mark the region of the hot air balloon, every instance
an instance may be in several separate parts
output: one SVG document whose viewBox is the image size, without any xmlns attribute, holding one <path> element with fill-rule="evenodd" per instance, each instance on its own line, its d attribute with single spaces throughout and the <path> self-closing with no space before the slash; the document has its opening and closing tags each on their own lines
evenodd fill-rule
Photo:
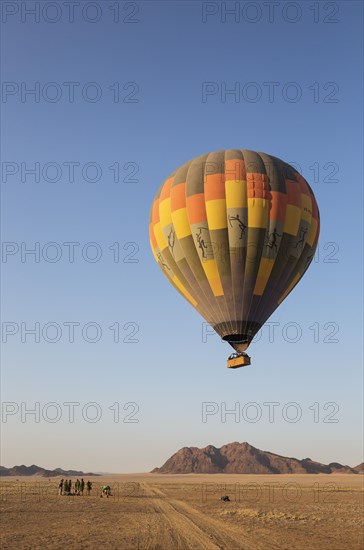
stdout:
<svg viewBox="0 0 364 550">
<path fill-rule="evenodd" d="M 258 331 L 301 279 L 314 257 L 319 235 L 319 211 L 312 189 L 306 181 L 292 166 L 273 156 L 248 150 L 232 149 L 213 152 L 195 158 L 176 169 L 163 183 L 155 196 L 150 213 L 150 242 L 155 259 L 171 284 L 236 351 L 228 358 L 228 367 L 234 368 L 250 364 L 250 358 L 245 352 Z"/>
</svg>

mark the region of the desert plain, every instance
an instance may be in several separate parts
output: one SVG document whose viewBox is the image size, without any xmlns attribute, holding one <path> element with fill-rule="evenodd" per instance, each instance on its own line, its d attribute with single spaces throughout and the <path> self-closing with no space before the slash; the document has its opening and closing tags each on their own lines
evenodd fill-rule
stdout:
<svg viewBox="0 0 364 550">
<path fill-rule="evenodd" d="M 364 549 L 363 532 L 363 475 L 325 474 L 314 475 L 306 474 L 274 475 L 196 474 L 173 475 L 163 474 L 113 474 L 105 476 L 89 477 L 94 486 L 89 496 L 58 496 L 59 478 L 27 477 L 6 477 L 1 482 L 1 549 L 89 549 L 98 547 L 126 550 L 182 550 L 186 549 L 263 550 L 360 550 Z M 106 484 L 111 485 L 111 497 L 100 497 L 100 487 Z M 222 495 L 229 495 L 230 502 L 221 501 Z"/>
</svg>

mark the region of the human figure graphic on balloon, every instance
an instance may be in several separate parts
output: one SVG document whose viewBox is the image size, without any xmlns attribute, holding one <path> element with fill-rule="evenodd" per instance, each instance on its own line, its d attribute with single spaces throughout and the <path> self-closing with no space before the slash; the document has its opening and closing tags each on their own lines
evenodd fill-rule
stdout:
<svg viewBox="0 0 364 550">
<path fill-rule="evenodd" d="M 281 237 L 280 233 L 279 235 L 276 228 L 274 228 L 273 232 L 271 232 L 268 236 L 268 241 L 266 245 L 266 247 L 267 247 L 273 250 L 277 251 L 277 238 Z"/>
<path fill-rule="evenodd" d="M 201 248 L 202 259 L 206 259 L 206 254 L 205 249 L 206 251 L 208 247 L 206 245 L 204 239 L 203 239 L 201 234 L 202 232 L 202 228 L 198 228 L 200 229 L 200 233 L 196 233 L 196 238 L 198 242 L 199 246 L 200 250 Z"/>
<path fill-rule="evenodd" d="M 166 268 L 166 269 L 170 270 L 170 269 L 167 264 L 163 261 L 163 258 L 161 253 L 157 253 L 159 254 L 157 256 L 162 269 Z"/>
<path fill-rule="evenodd" d="M 297 249 L 299 245 L 301 249 L 302 248 L 304 244 L 305 239 L 308 229 L 306 228 L 307 229 L 302 229 L 300 234 L 300 238 L 297 242 L 294 248 Z"/>
<path fill-rule="evenodd" d="M 229 215 L 228 217 L 229 221 L 231 227 L 233 227 L 232 222 L 235 221 L 236 221 L 241 231 L 241 233 L 239 239 L 240 240 L 242 240 L 244 233 L 245 235 L 246 226 L 240 218 L 239 214 L 236 214 L 236 216 Z"/>
<path fill-rule="evenodd" d="M 168 235 L 168 244 L 170 248 L 172 255 L 174 255 L 174 248 L 176 236 L 174 228 L 172 227 L 169 234 Z"/>
</svg>

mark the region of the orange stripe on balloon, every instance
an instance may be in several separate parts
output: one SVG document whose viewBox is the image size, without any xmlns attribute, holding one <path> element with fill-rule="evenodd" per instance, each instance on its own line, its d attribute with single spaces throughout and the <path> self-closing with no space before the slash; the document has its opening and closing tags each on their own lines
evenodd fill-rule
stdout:
<svg viewBox="0 0 364 550">
<path fill-rule="evenodd" d="M 156 249 L 157 247 L 157 242 L 154 233 L 154 225 L 152 224 L 150 224 L 149 229 L 149 233 L 151 242 L 153 249 Z"/>
<path fill-rule="evenodd" d="M 296 173 L 296 177 L 300 187 L 302 193 L 309 195 L 311 194 L 308 187 L 307 183 L 303 177 L 298 173 Z"/>
<path fill-rule="evenodd" d="M 170 177 L 164 182 L 159 199 L 161 201 L 169 197 L 170 195 L 170 190 L 173 183 L 174 177 Z"/>
<path fill-rule="evenodd" d="M 247 190 L 248 198 L 263 198 L 267 199 L 270 198 L 270 193 L 269 188 L 268 177 L 266 174 L 256 173 L 247 173 Z"/>
<path fill-rule="evenodd" d="M 152 220 L 153 224 L 158 223 L 159 221 L 159 198 L 154 201 L 153 206 Z"/>
<path fill-rule="evenodd" d="M 225 199 L 225 174 L 213 174 L 205 176 L 204 191 L 206 201 L 210 200 L 219 199 Z"/>
<path fill-rule="evenodd" d="M 312 205 L 312 217 L 316 220 L 318 220 L 319 217 L 317 204 L 314 196 L 311 193 Z"/>
<path fill-rule="evenodd" d="M 207 216 L 205 202 L 205 197 L 203 193 L 199 193 L 201 194 L 196 194 L 191 196 L 187 198 L 187 206 L 188 216 L 190 224 L 198 223 L 203 221 L 207 221 Z"/>
<path fill-rule="evenodd" d="M 269 215 L 270 219 L 284 223 L 285 219 L 287 200 L 287 195 L 281 192 L 271 191 L 271 203 Z"/>
<path fill-rule="evenodd" d="M 172 212 L 178 210 L 178 209 L 186 207 L 186 183 L 184 182 L 179 184 L 172 187 L 170 195 L 171 199 L 171 210 Z"/>
<path fill-rule="evenodd" d="M 230 159 L 225 161 L 225 180 L 246 180 L 246 171 L 245 162 L 240 159 Z"/>
<path fill-rule="evenodd" d="M 288 199 L 288 204 L 296 206 L 300 208 L 301 208 L 301 190 L 300 185 L 296 182 L 292 180 L 285 180 Z"/>
</svg>

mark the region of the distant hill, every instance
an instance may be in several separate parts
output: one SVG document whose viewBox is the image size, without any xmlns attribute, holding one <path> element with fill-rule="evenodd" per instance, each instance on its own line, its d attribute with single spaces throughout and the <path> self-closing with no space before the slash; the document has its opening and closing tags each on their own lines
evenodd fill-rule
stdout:
<svg viewBox="0 0 364 550">
<path fill-rule="evenodd" d="M 38 466 L 34 465 L 29 466 L 21 465 L 8 468 L 0 466 L 0 476 L 32 476 L 53 477 L 60 476 L 69 477 L 76 476 L 80 477 L 87 476 L 93 476 L 98 475 L 90 472 L 86 473 L 81 471 L 71 470 L 64 470 L 60 468 L 57 468 L 53 470 L 48 470 Z"/>
<path fill-rule="evenodd" d="M 184 447 L 169 458 L 162 467 L 153 469 L 151 473 L 172 474 L 188 474 L 192 473 L 209 474 L 217 473 L 240 474 L 290 474 L 347 473 L 357 474 L 360 467 L 363 472 L 363 464 L 353 468 L 336 463 L 331 463 L 327 465 L 312 461 L 309 457 L 302 460 L 282 456 L 255 448 L 246 442 L 242 443 L 234 442 L 218 448 L 211 445 L 201 449 L 196 447 Z"/>
<path fill-rule="evenodd" d="M 354 467 L 354 470 L 359 473 L 364 473 L 364 462 L 362 462 L 362 463 Z"/>
</svg>

